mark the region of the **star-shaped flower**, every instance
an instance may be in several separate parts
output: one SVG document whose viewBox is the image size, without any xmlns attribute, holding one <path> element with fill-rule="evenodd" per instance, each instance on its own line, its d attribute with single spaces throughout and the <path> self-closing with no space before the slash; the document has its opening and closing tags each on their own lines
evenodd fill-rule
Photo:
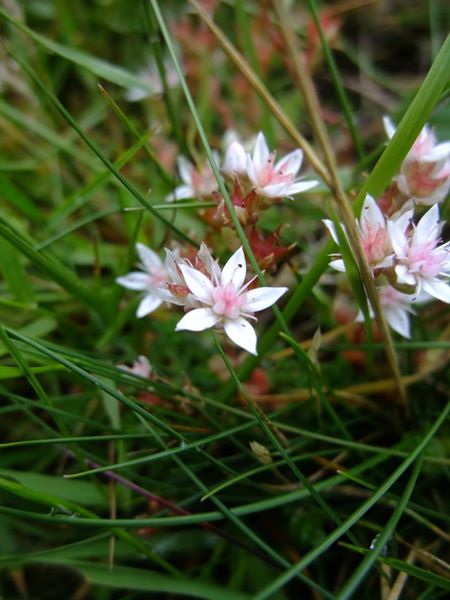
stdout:
<svg viewBox="0 0 450 600">
<path fill-rule="evenodd" d="M 184 280 L 198 308 L 189 311 L 177 324 L 176 330 L 200 331 L 213 327 L 219 327 L 223 328 L 227 336 L 237 345 L 251 353 L 256 355 L 257 336 L 255 331 L 248 319 L 255 319 L 254 314 L 272 305 L 288 290 L 284 287 L 264 287 L 253 289 L 248 289 L 250 282 L 244 284 L 246 273 L 246 262 L 242 247 L 231 256 L 221 271 L 213 259 L 207 262 L 216 266 L 207 274 L 190 266 L 180 265 Z"/>
<path fill-rule="evenodd" d="M 147 357 L 143 355 L 139 355 L 131 367 L 124 364 L 118 364 L 117 367 L 126 372 L 133 374 L 146 379 L 150 378 L 152 372 L 152 368 L 150 363 Z"/>
<path fill-rule="evenodd" d="M 388 267 L 392 265 L 393 257 L 393 250 L 388 231 L 386 219 L 372 196 L 367 195 L 362 208 L 360 219 L 356 221 L 362 246 L 364 250 L 368 263 L 372 270 Z M 326 218 L 324 222 L 336 243 L 339 244 L 339 240 L 334 223 Z M 344 262 L 340 257 L 330 262 L 330 266 L 338 271 L 345 272 L 345 267 Z M 345 233 L 345 229 L 342 224 L 341 226 Z"/>
<path fill-rule="evenodd" d="M 450 242 L 439 245 L 442 226 L 440 222 L 438 205 L 433 205 L 422 217 L 412 231 L 402 229 L 397 222 L 389 222 L 388 227 L 392 244 L 396 255 L 395 264 L 395 272 L 398 284 L 415 287 L 415 294 L 421 296 L 422 292 L 450 304 L 450 288 L 448 281 L 450 274 Z"/>
<path fill-rule="evenodd" d="M 178 171 L 183 184 L 177 187 L 174 192 L 166 197 L 166 202 L 171 202 L 184 199 L 199 198 L 203 199 L 210 198 L 217 189 L 217 182 L 209 162 L 205 162 L 197 168 L 189 160 L 180 155 L 177 160 Z M 217 164 L 219 164 L 219 156 L 214 152 L 214 158 Z"/>
<path fill-rule="evenodd" d="M 299 149 L 295 150 L 284 157 L 275 164 L 275 152 L 270 153 L 264 136 L 261 131 L 257 137 L 254 149 L 252 155 L 247 154 L 246 168 L 247 175 L 254 187 L 254 190 L 257 195 L 269 198 L 278 198 L 289 197 L 312 188 L 319 183 L 316 181 L 302 181 L 296 180 L 296 176 L 301 166 L 303 158 L 303 152 Z"/>
<path fill-rule="evenodd" d="M 395 178 L 398 188 L 402 194 L 409 198 L 406 208 L 413 204 L 429 206 L 443 201 L 446 197 L 450 188 L 450 142 L 438 143 L 433 130 L 426 126 L 422 130 L 402 163 L 399 174 Z M 388 138 L 392 138 L 396 129 L 389 117 L 383 117 L 384 125 Z"/>
</svg>

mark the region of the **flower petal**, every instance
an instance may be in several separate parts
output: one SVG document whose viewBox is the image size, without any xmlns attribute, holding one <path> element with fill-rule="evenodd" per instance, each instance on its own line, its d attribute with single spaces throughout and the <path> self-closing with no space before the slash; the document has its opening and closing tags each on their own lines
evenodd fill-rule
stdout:
<svg viewBox="0 0 450 600">
<path fill-rule="evenodd" d="M 432 162 L 444 160 L 450 155 L 450 142 L 445 142 L 435 145 L 430 152 L 425 154 L 420 157 L 420 160 L 426 162 Z"/>
<path fill-rule="evenodd" d="M 303 158 L 303 153 L 301 149 L 296 149 L 288 154 L 277 162 L 274 168 L 274 172 L 286 175 L 290 175 L 295 176 L 299 170 L 301 166 Z"/>
<path fill-rule="evenodd" d="M 151 375 L 152 369 L 151 365 L 148 359 L 144 355 L 140 355 L 134 362 L 132 368 L 124 364 L 118 364 L 117 367 L 118 368 L 129 373 L 148 379 Z"/>
<path fill-rule="evenodd" d="M 443 182 L 440 186 L 436 188 L 434 192 L 425 196 L 418 196 L 413 197 L 414 203 L 419 205 L 431 207 L 435 204 L 441 203 L 446 197 L 450 188 L 450 177 L 449 180 Z"/>
<path fill-rule="evenodd" d="M 251 313 L 263 310 L 274 304 L 289 288 L 283 287 L 260 287 L 262 288 L 253 289 L 247 292 L 245 301 L 242 307 L 242 311 Z"/>
<path fill-rule="evenodd" d="M 323 219 L 322 221 L 327 228 L 333 239 L 335 243 L 339 245 L 339 237 L 338 237 L 335 225 L 333 221 L 329 219 Z"/>
<path fill-rule="evenodd" d="M 343 259 L 337 259 L 329 262 L 329 267 L 330 267 L 340 272 L 346 272 L 346 268 Z"/>
<path fill-rule="evenodd" d="M 320 183 L 314 180 L 303 180 L 301 181 L 295 182 L 289 186 L 286 192 L 287 196 L 295 195 L 302 192 L 306 191 L 315 187 Z"/>
<path fill-rule="evenodd" d="M 383 118 L 383 122 L 384 128 L 388 138 L 391 139 L 394 135 L 396 131 L 396 129 L 392 121 L 389 117 L 385 116 Z"/>
<path fill-rule="evenodd" d="M 240 174 L 246 172 L 246 162 L 247 156 L 244 147 L 237 141 L 235 140 L 229 144 L 225 152 L 225 155 L 222 167 L 222 171 L 226 174 L 232 175 L 234 173 Z"/>
<path fill-rule="evenodd" d="M 139 272 L 131 272 L 126 275 L 122 276 L 116 278 L 116 282 L 120 285 L 128 289 L 142 291 L 148 289 L 151 283 L 151 279 L 147 273 Z"/>
<path fill-rule="evenodd" d="M 261 170 L 266 164 L 269 157 L 269 150 L 263 132 L 258 133 L 253 153 L 253 161 L 255 168 L 257 172 Z"/>
<path fill-rule="evenodd" d="M 245 318 L 237 318 L 239 319 L 226 320 L 224 326 L 225 334 L 237 345 L 252 354 L 256 355 L 257 336 L 255 331 L 251 324 Z"/>
<path fill-rule="evenodd" d="M 166 302 L 180 306 L 185 306 L 186 298 L 182 297 L 182 298 L 175 296 L 169 289 L 165 288 L 155 288 L 152 292 L 154 296 L 159 298 L 162 302 Z"/>
<path fill-rule="evenodd" d="M 187 286 L 195 297 L 202 302 L 209 303 L 210 301 L 212 292 L 214 287 L 211 281 L 201 272 L 191 267 L 184 265 L 180 265 L 180 269 L 184 277 Z"/>
<path fill-rule="evenodd" d="M 414 209 L 410 210 L 408 210 L 402 214 L 395 218 L 393 220 L 400 229 L 401 231 L 405 232 L 411 223 L 413 219 L 414 215 Z"/>
<path fill-rule="evenodd" d="M 176 324 L 176 331 L 184 330 L 195 331 L 201 331 L 213 327 L 218 322 L 218 318 L 210 308 L 197 308 L 186 313 L 182 319 Z"/>
<path fill-rule="evenodd" d="M 284 183 L 273 184 L 262 186 L 257 186 L 256 191 L 258 195 L 263 196 L 270 198 L 282 198 L 287 196 L 291 187 L 289 183 L 283 182 Z"/>
<path fill-rule="evenodd" d="M 155 268 L 160 269 L 163 263 L 158 254 L 146 246 L 140 243 L 136 243 L 136 249 L 138 254 L 141 262 L 145 269 L 150 272 Z"/>
<path fill-rule="evenodd" d="M 246 159 L 246 172 L 249 179 L 255 187 L 258 183 L 258 181 L 256 169 L 252 158 L 249 154 L 247 154 Z"/>
<path fill-rule="evenodd" d="M 361 224 L 361 229 L 365 232 L 368 223 L 372 228 L 375 225 L 384 229 L 385 227 L 385 218 L 378 205 L 372 196 L 366 195 L 362 209 L 360 218 Z"/>
<path fill-rule="evenodd" d="M 418 243 L 433 241 L 438 237 L 440 228 L 439 215 L 439 208 L 437 204 L 435 204 L 424 214 L 418 223 L 414 233 L 414 243 L 420 242 Z"/>
<path fill-rule="evenodd" d="M 418 282 L 413 274 L 409 272 L 407 265 L 401 264 L 395 265 L 395 275 L 396 273 L 398 283 L 413 286 L 415 286 Z"/>
<path fill-rule="evenodd" d="M 387 321 L 393 330 L 400 334 L 402 337 L 409 338 L 411 337 L 410 330 L 410 318 L 407 310 L 403 308 L 397 307 L 384 308 L 384 313 Z"/>
<path fill-rule="evenodd" d="M 446 303 L 450 303 L 450 285 L 442 280 L 435 279 L 430 281 L 428 280 L 422 280 L 422 291 Z"/>
<path fill-rule="evenodd" d="M 136 315 L 139 319 L 149 314 L 158 308 L 162 304 L 162 300 L 158 296 L 151 294 L 146 294 L 139 304 L 137 310 Z"/>
<path fill-rule="evenodd" d="M 173 202 L 179 200 L 186 199 L 190 199 L 194 197 L 195 193 L 191 186 L 187 185 L 181 185 L 176 188 L 173 193 L 166 196 L 166 202 Z"/>
<path fill-rule="evenodd" d="M 203 241 L 197 254 L 198 259 L 200 259 L 209 274 L 212 278 L 215 283 L 218 284 L 221 274 L 221 270 L 216 260 L 213 258 L 211 253 L 206 244 Z"/>
<path fill-rule="evenodd" d="M 177 165 L 181 180 L 188 186 L 191 187 L 192 183 L 192 175 L 194 168 L 191 162 L 183 156 L 179 156 L 177 159 Z"/>
<path fill-rule="evenodd" d="M 237 291 L 242 285 L 246 276 L 246 261 L 242 246 L 229 258 L 222 271 L 221 278 L 221 284 L 226 285 L 229 283 L 233 283 Z"/>
<path fill-rule="evenodd" d="M 408 251 L 408 240 L 403 229 L 398 224 L 396 221 L 387 221 L 387 229 L 390 241 L 396 255 L 400 258 L 406 258 Z"/>
</svg>

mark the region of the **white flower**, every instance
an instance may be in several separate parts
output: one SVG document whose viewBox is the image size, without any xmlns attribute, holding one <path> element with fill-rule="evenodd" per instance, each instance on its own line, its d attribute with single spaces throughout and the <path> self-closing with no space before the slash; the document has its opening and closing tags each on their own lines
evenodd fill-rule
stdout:
<svg viewBox="0 0 450 600">
<path fill-rule="evenodd" d="M 133 363 L 132 367 L 122 364 L 118 364 L 117 367 L 124 371 L 128 372 L 141 377 L 148 379 L 151 375 L 152 369 L 151 365 L 148 359 L 144 355 L 140 355 Z"/>
<path fill-rule="evenodd" d="M 167 270 L 159 256 L 153 251 L 140 243 L 136 243 L 136 249 L 141 261 L 139 265 L 143 271 L 137 271 L 131 272 L 124 276 L 116 278 L 117 283 L 130 290 L 143 291 L 144 295 L 138 306 L 136 317 L 141 318 L 157 309 L 163 301 L 154 291 L 163 286 L 167 280 L 168 276 Z"/>
<path fill-rule="evenodd" d="M 227 145 L 224 158 L 221 169 L 224 174 L 230 176 L 246 174 L 247 154 L 243 145 L 238 140 L 234 140 Z"/>
<path fill-rule="evenodd" d="M 173 193 L 166 197 L 166 202 L 172 202 L 178 200 L 194 198 L 209 198 L 217 189 L 217 182 L 209 162 L 206 162 L 197 168 L 188 160 L 185 157 L 181 156 L 177 158 L 178 169 L 183 185 L 178 186 Z M 214 158 L 217 164 L 219 164 L 219 158 L 217 154 L 213 152 Z"/>
<path fill-rule="evenodd" d="M 450 276 L 450 267 L 449 242 L 438 246 L 442 225 L 439 219 L 439 205 L 435 205 L 424 214 L 415 228 L 410 232 L 399 226 L 398 222 L 389 222 L 388 227 L 391 239 L 396 256 L 395 263 L 395 273 L 399 284 L 415 287 L 416 295 L 424 293 L 450 304 L 450 287 L 447 280 Z"/>
<path fill-rule="evenodd" d="M 450 141 L 438 144 L 434 132 L 426 126 L 422 130 L 402 163 L 400 171 L 395 180 L 401 193 L 409 198 L 408 207 L 413 203 L 428 206 L 441 202 L 445 199 L 450 188 Z M 386 132 L 389 138 L 393 136 L 396 130 L 390 118 L 384 117 L 384 124 Z"/>
<path fill-rule="evenodd" d="M 307 190 L 317 185 L 318 181 L 300 181 L 296 180 L 296 176 L 301 166 L 303 158 L 302 150 L 298 149 L 290 153 L 280 160 L 275 165 L 275 152 L 270 153 L 264 136 L 261 131 L 257 137 L 252 156 L 247 153 L 246 166 L 247 175 L 254 187 L 255 192 L 260 196 L 271 198 L 277 198 L 288 197 Z"/>
<path fill-rule="evenodd" d="M 401 293 L 391 286 L 388 285 L 378 288 L 381 306 L 386 320 L 393 330 L 400 334 L 402 337 L 411 338 L 410 327 L 410 314 L 414 314 L 411 305 L 415 298 L 414 296 Z M 364 318 L 361 310 L 356 317 L 356 321 L 363 321 Z M 369 304 L 369 313 L 372 319 L 374 315 L 371 307 Z"/>
<path fill-rule="evenodd" d="M 361 244 L 364 250 L 368 263 L 372 270 L 390 267 L 393 261 L 393 250 L 387 228 L 386 218 L 381 211 L 373 197 L 367 194 L 362 209 L 360 219 L 356 221 L 360 236 Z M 324 223 L 330 232 L 335 242 L 339 245 L 339 240 L 334 223 L 331 220 L 325 219 Z M 345 268 L 344 261 L 340 258 L 330 262 L 330 266 L 338 271 L 345 272 Z M 345 233 L 345 228 L 342 224 L 341 226 Z"/>
<path fill-rule="evenodd" d="M 246 273 L 246 265 L 244 253 L 242 247 L 231 256 L 221 271 L 211 256 L 207 262 L 213 266 L 208 274 L 187 265 L 180 266 L 185 282 L 194 300 L 199 307 L 189 311 L 177 324 L 176 330 L 200 331 L 213 327 L 223 327 L 226 334 L 234 343 L 251 353 L 256 354 L 257 337 L 254 329 L 247 319 L 255 319 L 253 313 L 260 311 L 272 305 L 286 292 L 288 288 L 280 287 L 271 288 L 267 287 L 248 290 L 249 283 L 244 284 Z"/>
</svg>

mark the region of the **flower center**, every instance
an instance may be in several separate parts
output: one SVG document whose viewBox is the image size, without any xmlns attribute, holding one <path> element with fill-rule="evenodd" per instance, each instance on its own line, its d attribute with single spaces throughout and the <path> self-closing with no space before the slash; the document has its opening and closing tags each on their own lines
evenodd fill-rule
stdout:
<svg viewBox="0 0 450 600">
<path fill-rule="evenodd" d="M 424 242 L 420 244 L 417 244 L 410 249 L 408 259 L 410 272 L 418 273 L 425 277 L 436 277 L 441 270 L 442 264 L 446 257 L 446 251 L 439 252 L 433 252 L 436 246 L 437 242 L 435 239 L 434 241 Z"/>
<path fill-rule="evenodd" d="M 227 283 L 229 284 L 217 286 L 212 293 L 213 304 L 212 309 L 217 315 L 231 319 L 235 319 L 239 317 L 241 307 L 245 299 L 245 294 L 239 294 L 235 288 L 234 283 Z"/>
<path fill-rule="evenodd" d="M 258 182 L 260 187 L 263 188 L 271 184 L 280 184 L 284 183 L 289 184 L 293 182 L 294 176 L 293 174 L 285 174 L 284 169 L 289 165 L 285 164 L 284 167 L 275 171 L 274 168 L 275 156 L 275 152 L 272 152 L 267 160 L 266 164 L 263 167 L 258 174 Z"/>
</svg>

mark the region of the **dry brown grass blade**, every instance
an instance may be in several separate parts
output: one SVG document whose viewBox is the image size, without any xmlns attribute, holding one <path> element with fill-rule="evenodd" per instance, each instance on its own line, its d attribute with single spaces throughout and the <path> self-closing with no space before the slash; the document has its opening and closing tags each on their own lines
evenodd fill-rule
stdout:
<svg viewBox="0 0 450 600">
<path fill-rule="evenodd" d="M 365 382 L 354 384 L 338 390 L 333 390 L 333 395 L 329 399 L 332 403 L 335 398 L 347 402 L 365 406 L 369 409 L 377 409 L 378 405 L 366 398 L 367 395 L 378 394 L 397 390 L 397 383 L 394 379 L 390 378 L 369 382 Z M 425 379 L 434 372 L 439 370 L 445 366 L 450 360 L 450 351 L 446 349 L 442 349 L 437 356 L 436 350 L 428 351 L 433 353 L 433 360 L 425 360 L 423 366 L 415 374 L 402 377 L 402 386 L 407 387 Z M 302 388 L 287 393 L 251 395 L 251 399 L 258 403 L 282 403 L 307 401 L 314 395 L 310 389 Z"/>
<path fill-rule="evenodd" d="M 409 576 L 406 572 L 400 572 L 394 582 L 392 586 L 387 595 L 383 597 L 383 600 L 398 600 L 407 581 Z M 411 565 L 414 564 L 416 557 L 416 551 L 413 549 L 411 549 L 407 556 L 405 560 L 406 563 Z"/>
<path fill-rule="evenodd" d="M 328 344 L 332 343 L 343 334 L 347 334 L 357 325 L 353 322 L 338 326 L 337 327 L 321 335 L 321 349 L 325 348 Z M 269 356 L 271 360 L 278 361 L 293 355 L 295 351 L 291 348 L 286 348 L 272 354 Z M 314 339 L 313 337 L 302 342 L 298 342 L 298 344 L 302 349 L 306 351 L 313 345 Z"/>
<path fill-rule="evenodd" d="M 420 547 L 416 541 L 413 545 L 400 536 L 397 536 L 399 541 L 404 545 L 414 551 L 417 559 L 420 562 L 428 569 L 435 572 L 439 575 L 448 579 L 450 579 L 450 564 L 440 557 L 433 553 L 441 547 L 441 540 L 436 540 L 425 548 Z"/>
</svg>

